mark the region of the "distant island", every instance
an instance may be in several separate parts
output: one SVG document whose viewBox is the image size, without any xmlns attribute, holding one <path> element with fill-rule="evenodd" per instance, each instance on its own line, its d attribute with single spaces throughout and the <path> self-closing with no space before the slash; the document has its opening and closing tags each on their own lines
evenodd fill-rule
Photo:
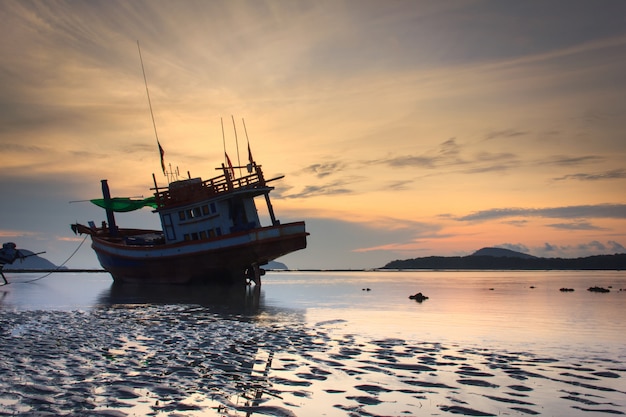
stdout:
<svg viewBox="0 0 626 417">
<path fill-rule="evenodd" d="M 626 254 L 603 255 L 575 258 L 548 258 L 538 257 L 508 249 L 487 247 L 483 248 L 468 256 L 457 256 L 453 257 L 433 256 L 401 260 L 393 260 L 380 269 L 450 269 L 481 270 L 626 270 Z"/>
</svg>

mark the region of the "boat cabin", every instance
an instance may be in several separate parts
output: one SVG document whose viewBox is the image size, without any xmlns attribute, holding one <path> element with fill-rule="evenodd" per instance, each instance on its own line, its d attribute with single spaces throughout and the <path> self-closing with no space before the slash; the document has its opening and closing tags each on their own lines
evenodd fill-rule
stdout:
<svg viewBox="0 0 626 417">
<path fill-rule="evenodd" d="M 211 179 L 191 178 L 171 182 L 167 188 L 160 188 L 155 185 L 156 212 L 159 213 L 166 244 L 188 241 L 204 240 L 261 227 L 254 198 L 264 194 L 273 225 L 278 224 L 274 216 L 269 199 L 269 192 L 274 188 L 267 186 L 260 166 L 254 165 L 247 176 L 235 178 L 231 170 L 221 166 L 225 174 Z"/>
</svg>

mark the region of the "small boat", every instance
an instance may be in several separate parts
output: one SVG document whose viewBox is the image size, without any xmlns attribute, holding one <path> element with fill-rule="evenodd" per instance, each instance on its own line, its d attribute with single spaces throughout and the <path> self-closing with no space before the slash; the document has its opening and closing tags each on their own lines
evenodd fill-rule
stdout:
<svg viewBox="0 0 626 417">
<path fill-rule="evenodd" d="M 250 158 L 250 164 L 244 167 L 233 167 L 230 163 L 221 165 L 221 175 L 205 180 L 199 178 L 173 179 L 167 187 L 159 187 L 153 173 L 154 195 L 145 199 L 111 198 L 107 180 L 102 180 L 103 198 L 90 201 L 106 210 L 107 220 L 98 228 L 92 220 L 88 225 L 76 224 L 71 225 L 73 232 L 91 235 L 92 246 L 102 267 L 110 273 L 115 283 L 156 284 L 217 283 L 260 283 L 263 272 L 262 266 L 279 257 L 306 247 L 307 232 L 303 221 L 282 224 L 275 216 L 269 194 L 274 188 L 267 184 L 283 177 L 266 180 L 261 167 Z M 162 230 L 118 228 L 113 213 L 133 210 L 149 206 L 159 215 Z M 263 196 L 271 224 L 262 227 L 254 198 Z M 234 173 L 239 168 L 239 177 Z"/>
<path fill-rule="evenodd" d="M 17 258 L 22 259 L 24 256 L 17 248 L 15 243 L 11 242 L 5 242 L 0 250 L 0 276 L 3 280 L 3 286 L 9 283 L 4 275 L 3 270 L 5 264 L 12 264 Z"/>
<path fill-rule="evenodd" d="M 18 250 L 16 244 L 12 242 L 5 242 L 0 250 L 0 277 L 3 281 L 3 285 L 9 284 L 3 272 L 3 269 L 6 264 L 12 264 L 18 259 L 22 261 L 27 258 L 45 253 L 46 252 L 30 253 L 25 254 L 20 250 Z"/>
</svg>

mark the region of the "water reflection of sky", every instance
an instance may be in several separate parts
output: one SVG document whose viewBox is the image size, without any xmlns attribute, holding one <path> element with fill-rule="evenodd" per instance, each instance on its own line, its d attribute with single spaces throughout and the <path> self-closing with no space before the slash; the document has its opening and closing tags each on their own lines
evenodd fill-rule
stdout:
<svg viewBox="0 0 626 417">
<path fill-rule="evenodd" d="M 266 304 L 280 303 L 306 307 L 308 323 L 338 319 L 346 320 L 346 330 L 376 336 L 395 334 L 415 340 L 440 340 L 476 343 L 494 343 L 514 345 L 521 343 L 557 346 L 574 344 L 580 347 L 601 345 L 619 347 L 624 344 L 625 324 L 621 318 L 626 298 L 626 280 L 626 274 L 622 272 L 537 271 L 525 272 L 386 272 L 323 274 L 303 273 L 299 275 L 279 274 L 266 282 Z M 614 287 L 610 294 L 589 293 L 586 289 L 594 285 Z M 408 299 L 408 295 L 423 292 L 430 298 L 420 304 Z M 575 292 L 563 293 L 558 290 L 563 287 L 576 288 Z"/>
<path fill-rule="evenodd" d="M 20 415 L 34 410 L 63 412 L 83 410 L 124 414 L 177 413 L 184 415 L 276 415 L 280 416 L 406 415 L 419 411 L 422 415 L 461 414 L 504 414 L 591 415 L 581 409 L 618 411 L 626 405 L 626 393 L 622 391 L 625 324 L 621 321 L 626 287 L 623 273 L 443 273 L 358 272 L 350 273 L 268 273 L 262 288 L 233 289 L 202 287 L 182 287 L 147 290 L 134 287 L 115 287 L 106 274 L 61 274 L 27 284 L 28 276 L 10 276 L 11 285 L 1 288 L 2 351 L 0 407 Z M 614 286 L 610 294 L 597 294 L 586 291 L 590 285 Z M 430 297 L 421 304 L 407 298 L 418 291 Z M 576 288 L 572 294 L 557 291 L 564 286 Z"/>
<path fill-rule="evenodd" d="M 377 337 L 393 335 L 420 341 L 457 341 L 465 343 L 515 345 L 521 343 L 557 346 L 574 344 L 583 347 L 598 344 L 609 347 L 623 345 L 626 328 L 622 318 L 626 294 L 626 273 L 610 271 L 549 271 L 533 271 L 519 272 L 501 271 L 437 272 L 269 272 L 261 288 L 233 289 L 206 287 L 165 287 L 149 289 L 127 286 L 114 286 L 108 274 L 55 274 L 34 282 L 38 274 L 13 274 L 8 277 L 12 284 L 0 288 L 0 308 L 23 310 L 88 310 L 102 305 L 125 304 L 193 304 L 208 307 L 217 312 L 273 322 L 303 320 L 313 327 L 316 323 L 342 320 L 334 326 L 339 330 Z M 611 294 L 589 293 L 586 289 L 594 285 L 612 287 Z M 421 304 L 409 299 L 408 295 L 423 292 L 430 298 Z M 575 292 L 565 293 L 558 291 L 562 287 L 575 288 Z"/>
</svg>

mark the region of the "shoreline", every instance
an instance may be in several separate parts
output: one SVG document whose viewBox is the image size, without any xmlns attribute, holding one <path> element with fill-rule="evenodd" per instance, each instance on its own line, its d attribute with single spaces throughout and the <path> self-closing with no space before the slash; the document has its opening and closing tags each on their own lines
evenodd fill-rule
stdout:
<svg viewBox="0 0 626 417">
<path fill-rule="evenodd" d="M 626 271 L 626 269 L 602 268 L 569 269 L 547 268 L 538 269 L 532 268 L 525 269 L 521 268 L 447 268 L 386 268 L 382 268 L 344 269 L 315 269 L 311 268 L 301 269 L 264 269 L 268 272 L 427 272 L 437 272 L 441 271 L 452 272 L 497 271 L 517 272 L 543 271 Z M 28 269 L 3 269 L 2 273 L 98 273 L 109 273 L 103 269 L 83 268 L 53 269 L 38 269 L 30 268 Z"/>
</svg>

